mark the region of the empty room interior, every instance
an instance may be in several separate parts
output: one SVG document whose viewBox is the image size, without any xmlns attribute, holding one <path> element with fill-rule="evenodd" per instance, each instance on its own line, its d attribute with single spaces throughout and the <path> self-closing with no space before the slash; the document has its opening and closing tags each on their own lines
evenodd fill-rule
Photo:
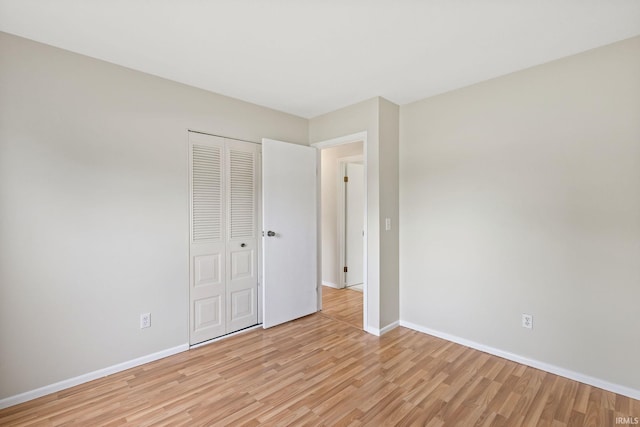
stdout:
<svg viewBox="0 0 640 427">
<path fill-rule="evenodd" d="M 612 426 L 640 424 L 640 1 L 450 1 L 168 1 L 0 0 L 0 425 L 247 425 Z"/>
</svg>

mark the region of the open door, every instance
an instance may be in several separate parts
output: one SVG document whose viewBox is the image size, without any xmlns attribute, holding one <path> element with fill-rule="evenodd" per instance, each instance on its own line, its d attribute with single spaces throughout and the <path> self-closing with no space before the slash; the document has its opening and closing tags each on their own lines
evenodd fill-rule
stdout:
<svg viewBox="0 0 640 427">
<path fill-rule="evenodd" d="M 345 164 L 345 180 L 344 184 L 345 188 L 344 216 L 345 232 L 344 241 L 345 245 L 344 249 L 345 257 L 345 286 L 349 287 L 363 284 L 364 223 L 364 166 L 360 163 L 350 162 Z"/>
<path fill-rule="evenodd" d="M 316 148 L 266 139 L 262 140 L 263 231 L 263 327 L 267 328 L 316 312 L 318 308 L 318 278 L 317 217 L 318 213 L 317 164 L 317 152 Z"/>
</svg>

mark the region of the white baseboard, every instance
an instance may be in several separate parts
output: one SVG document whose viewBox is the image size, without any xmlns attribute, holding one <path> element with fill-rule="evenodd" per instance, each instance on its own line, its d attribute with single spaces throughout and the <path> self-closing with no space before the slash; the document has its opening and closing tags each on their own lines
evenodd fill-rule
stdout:
<svg viewBox="0 0 640 427">
<path fill-rule="evenodd" d="M 336 284 L 335 284 L 331 282 L 326 281 L 322 281 L 322 285 L 325 286 L 334 288 L 338 289 L 342 288 Z"/>
<path fill-rule="evenodd" d="M 380 335 L 383 335 L 399 326 L 400 324 L 399 320 L 394 322 L 380 329 Z"/>
<path fill-rule="evenodd" d="M 401 320 L 399 325 L 414 330 L 465 346 L 512 361 L 538 369 L 579 382 L 603 389 L 609 391 L 635 399 L 640 400 L 640 390 L 633 389 L 628 387 L 613 383 L 543 362 L 515 354 L 462 338 L 405 321 Z"/>
<path fill-rule="evenodd" d="M 0 409 L 15 405 L 84 383 L 97 379 L 166 357 L 188 350 L 189 348 L 188 344 L 184 344 L 114 365 L 45 386 L 29 391 L 5 398 L 0 400 Z"/>
<path fill-rule="evenodd" d="M 401 325 L 399 321 L 396 321 L 382 328 L 378 329 L 379 328 L 368 327 L 364 328 L 365 332 L 367 332 L 377 336 L 381 336 L 385 334 L 395 328 Z"/>
</svg>

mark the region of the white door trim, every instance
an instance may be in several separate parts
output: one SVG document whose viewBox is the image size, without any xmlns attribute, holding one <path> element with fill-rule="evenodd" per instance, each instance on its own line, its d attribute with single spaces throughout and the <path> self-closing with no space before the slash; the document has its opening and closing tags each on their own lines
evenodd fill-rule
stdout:
<svg viewBox="0 0 640 427">
<path fill-rule="evenodd" d="M 364 204 L 365 208 L 364 227 L 365 232 L 363 246 L 364 244 L 363 263 L 364 272 L 363 279 L 363 330 L 369 333 L 372 333 L 368 325 L 368 262 L 368 237 L 369 233 L 368 224 L 368 196 L 367 192 L 369 176 L 367 157 L 367 130 L 311 144 L 311 146 L 320 150 L 336 146 L 359 142 L 363 143 L 364 184 Z M 318 254 L 322 253 L 321 240 L 319 236 L 318 241 Z M 321 263 L 318 266 L 318 274 L 321 275 Z M 321 232 L 319 224 L 317 233 Z M 319 199 L 319 207 L 321 202 Z"/>
<path fill-rule="evenodd" d="M 311 146 L 321 150 L 326 148 L 358 142 L 363 142 L 363 151 L 365 154 L 364 146 L 366 146 L 367 135 L 367 131 L 364 131 L 356 133 L 318 142 L 311 144 Z"/>
</svg>

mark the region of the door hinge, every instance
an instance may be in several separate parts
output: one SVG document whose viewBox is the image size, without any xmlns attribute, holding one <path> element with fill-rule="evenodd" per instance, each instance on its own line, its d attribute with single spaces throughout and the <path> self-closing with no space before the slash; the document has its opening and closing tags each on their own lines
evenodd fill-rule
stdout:
<svg viewBox="0 0 640 427">
<path fill-rule="evenodd" d="M 345 273 L 349 272 L 348 271 L 348 267 L 346 266 L 344 266 L 343 271 Z"/>
<path fill-rule="evenodd" d="M 348 176 L 344 176 L 344 182 L 347 183 L 348 183 L 349 179 Z"/>
</svg>

